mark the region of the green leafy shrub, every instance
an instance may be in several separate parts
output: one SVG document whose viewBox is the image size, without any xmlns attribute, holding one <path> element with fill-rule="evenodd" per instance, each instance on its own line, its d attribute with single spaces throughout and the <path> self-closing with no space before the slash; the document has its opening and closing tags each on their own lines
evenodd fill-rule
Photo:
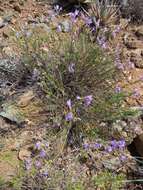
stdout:
<svg viewBox="0 0 143 190">
<path fill-rule="evenodd" d="M 123 181 L 125 178 L 126 177 L 122 174 L 115 174 L 108 172 L 102 172 L 98 175 L 93 177 L 93 181 L 95 185 L 95 190 L 96 188 L 99 189 L 97 188 L 104 190 L 118 190 L 123 187 Z"/>
</svg>

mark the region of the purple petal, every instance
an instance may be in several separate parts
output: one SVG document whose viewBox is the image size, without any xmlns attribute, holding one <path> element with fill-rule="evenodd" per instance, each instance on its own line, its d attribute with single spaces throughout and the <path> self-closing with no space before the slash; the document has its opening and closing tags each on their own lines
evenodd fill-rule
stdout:
<svg viewBox="0 0 143 190">
<path fill-rule="evenodd" d="M 124 149 L 126 144 L 124 140 L 120 140 L 119 142 L 118 140 L 118 147 L 122 149 L 123 147 Z"/>
<path fill-rule="evenodd" d="M 27 170 L 31 169 L 32 165 L 32 163 L 30 159 L 29 159 L 25 161 L 25 169 Z"/>
<path fill-rule="evenodd" d="M 86 96 L 84 98 L 84 102 L 85 106 L 89 106 L 91 103 L 93 99 L 93 96 L 91 95 Z"/>
<path fill-rule="evenodd" d="M 84 149 L 88 149 L 90 147 L 88 143 L 84 143 L 83 146 Z"/>
<path fill-rule="evenodd" d="M 38 151 L 41 147 L 41 142 L 39 140 L 37 143 L 36 141 L 35 147 Z"/>
<path fill-rule="evenodd" d="M 107 146 L 109 147 L 106 147 L 106 151 L 110 153 L 111 151 L 112 153 L 113 149 L 111 146 Z"/>
<path fill-rule="evenodd" d="M 37 169 L 41 168 L 42 165 L 40 161 L 35 161 L 35 166 Z"/>
<path fill-rule="evenodd" d="M 70 110 L 72 109 L 72 106 L 70 98 L 67 102 L 67 105 Z"/>
<path fill-rule="evenodd" d="M 76 96 L 77 101 L 78 100 L 81 100 L 81 97 L 80 96 Z"/>
<path fill-rule="evenodd" d="M 122 92 L 121 91 L 121 87 L 117 85 L 115 88 L 115 92 L 118 93 Z"/>
<path fill-rule="evenodd" d="M 73 114 L 74 113 L 70 112 L 66 114 L 65 119 L 67 121 L 72 121 L 73 119 Z"/>
<path fill-rule="evenodd" d="M 40 154 L 41 159 L 42 158 L 46 157 L 46 151 L 45 150 L 41 150 L 39 156 Z"/>
<path fill-rule="evenodd" d="M 57 32 L 62 32 L 62 28 L 60 24 L 57 26 Z"/>
</svg>

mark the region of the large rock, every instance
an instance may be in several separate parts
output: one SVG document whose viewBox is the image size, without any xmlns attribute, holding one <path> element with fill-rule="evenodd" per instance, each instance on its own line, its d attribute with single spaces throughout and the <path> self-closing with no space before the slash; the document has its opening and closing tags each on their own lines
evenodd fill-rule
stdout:
<svg viewBox="0 0 143 190">
<path fill-rule="evenodd" d="M 121 0 L 121 2 L 125 2 L 126 3 L 122 3 L 122 14 L 127 17 L 134 21 L 139 21 L 137 22 L 142 21 L 143 21 L 143 0 Z"/>
<path fill-rule="evenodd" d="M 128 49 L 134 49 L 143 48 L 143 44 L 142 41 L 141 41 L 136 38 L 137 37 L 129 33 L 126 33 L 123 39 L 123 41 L 125 45 Z"/>
<path fill-rule="evenodd" d="M 3 18 L 0 17 L 0 28 L 4 27 L 5 25 Z"/>
<path fill-rule="evenodd" d="M 138 50 L 134 52 L 131 52 L 130 57 L 130 61 L 134 63 L 135 67 L 138 68 L 143 69 L 143 57 L 140 50 Z"/>
<path fill-rule="evenodd" d="M 143 40 L 143 25 L 139 26 L 141 27 L 138 27 L 135 33 L 138 38 L 142 40 Z"/>
<path fill-rule="evenodd" d="M 142 158 L 143 156 L 143 134 L 140 135 L 139 135 L 134 139 L 134 143 L 137 151 Z"/>
<path fill-rule="evenodd" d="M 21 79 L 25 72 L 25 70 L 23 66 L 20 61 L 21 60 L 17 60 L 13 58 L 9 59 L 0 59 L 0 87 L 5 85 L 5 83 L 10 82 L 8 83 L 13 83 L 17 82 Z"/>
</svg>

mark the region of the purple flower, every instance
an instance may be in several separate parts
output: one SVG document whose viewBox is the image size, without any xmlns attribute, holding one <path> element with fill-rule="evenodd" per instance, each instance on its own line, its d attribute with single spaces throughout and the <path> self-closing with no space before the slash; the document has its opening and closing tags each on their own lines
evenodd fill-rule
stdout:
<svg viewBox="0 0 143 190">
<path fill-rule="evenodd" d="M 92 19 L 87 17 L 86 16 L 85 22 L 87 25 L 91 25 L 92 23 Z"/>
<path fill-rule="evenodd" d="M 46 149 L 47 148 L 49 147 L 49 143 L 47 141 L 45 144 Z"/>
<path fill-rule="evenodd" d="M 62 28 L 60 24 L 58 24 L 57 28 L 57 32 L 62 32 Z"/>
<path fill-rule="evenodd" d="M 70 112 L 66 114 L 65 119 L 67 121 L 72 121 L 73 119 L 73 114 L 74 113 Z"/>
<path fill-rule="evenodd" d="M 105 42 L 100 46 L 104 49 L 108 49 L 106 48 L 108 47 L 106 42 Z"/>
<path fill-rule="evenodd" d="M 69 13 L 69 14 L 71 18 L 72 22 L 76 22 L 76 19 L 79 14 L 79 10 L 75 10 L 75 12 L 73 12 Z"/>
<path fill-rule="evenodd" d="M 28 158 L 25 162 L 25 169 L 28 170 L 31 168 L 32 164 L 31 160 L 29 159 Z"/>
<path fill-rule="evenodd" d="M 120 160 L 123 162 L 127 160 L 127 157 L 125 155 L 121 155 L 123 156 L 120 156 Z"/>
<path fill-rule="evenodd" d="M 118 25 L 112 33 L 113 37 L 117 37 L 115 36 L 120 32 L 121 28 L 119 25 Z"/>
<path fill-rule="evenodd" d="M 85 24 L 89 26 L 93 23 L 92 19 L 90 17 L 86 16 L 83 14 L 81 15 L 83 20 L 84 20 Z"/>
<path fill-rule="evenodd" d="M 114 149 L 118 148 L 118 142 L 116 140 L 112 140 L 110 144 L 113 148 Z"/>
<path fill-rule="evenodd" d="M 97 37 L 97 40 L 98 44 L 102 47 L 100 48 L 107 49 L 107 43 L 104 37 L 101 38 Z"/>
<path fill-rule="evenodd" d="M 120 140 L 119 142 L 118 140 L 118 146 L 120 149 L 125 148 L 126 143 L 125 142 L 124 140 Z"/>
<path fill-rule="evenodd" d="M 39 140 L 37 143 L 36 141 L 35 148 L 38 150 L 40 150 L 41 146 L 41 142 Z"/>
<path fill-rule="evenodd" d="M 91 95 L 86 96 L 84 98 L 84 102 L 85 106 L 89 106 L 91 103 L 93 99 L 93 96 Z"/>
<path fill-rule="evenodd" d="M 121 91 L 121 87 L 117 85 L 115 88 L 115 92 L 118 93 L 122 92 Z"/>
<path fill-rule="evenodd" d="M 84 143 L 83 146 L 84 149 L 88 149 L 90 147 L 88 143 Z"/>
<path fill-rule="evenodd" d="M 140 97 L 140 93 L 138 89 L 135 89 L 133 92 L 133 97 L 136 98 Z"/>
<path fill-rule="evenodd" d="M 112 146 L 108 146 L 107 148 L 106 146 L 106 151 L 110 153 L 110 152 L 114 151 L 113 150 Z"/>
<path fill-rule="evenodd" d="M 72 63 L 68 66 L 68 70 L 70 73 L 74 73 L 75 71 L 74 66 L 75 68 L 75 64 L 73 63 Z"/>
<path fill-rule="evenodd" d="M 121 149 L 125 147 L 125 141 L 123 140 L 118 141 L 114 140 L 113 139 L 110 143 L 110 144 L 113 149 L 117 149 L 117 148 Z"/>
<path fill-rule="evenodd" d="M 46 151 L 45 150 L 41 150 L 39 154 L 41 158 L 47 157 L 46 156 Z"/>
<path fill-rule="evenodd" d="M 103 146 L 99 143 L 94 143 L 93 146 L 95 149 L 98 149 L 102 147 Z"/>
<path fill-rule="evenodd" d="M 115 66 L 120 70 L 124 70 L 124 66 L 121 62 L 119 55 L 116 55 L 115 62 Z"/>
<path fill-rule="evenodd" d="M 134 63 L 130 61 L 128 61 L 128 65 L 129 69 L 134 69 L 135 67 Z"/>
<path fill-rule="evenodd" d="M 42 165 L 40 161 L 35 161 L 35 166 L 37 169 L 41 168 Z"/>
<path fill-rule="evenodd" d="M 60 5 L 56 5 L 54 6 L 54 10 L 57 14 L 61 13 L 59 12 L 62 11 L 62 7 L 58 6 Z"/>
<path fill-rule="evenodd" d="M 81 100 L 81 97 L 80 96 L 76 96 L 77 101 L 78 100 Z"/>
<path fill-rule="evenodd" d="M 71 99 L 70 98 L 67 102 L 67 105 L 70 110 L 72 109 Z"/>
<path fill-rule="evenodd" d="M 47 177 L 48 177 L 49 173 L 48 175 L 48 171 L 43 171 L 42 174 L 42 176 Z"/>
</svg>

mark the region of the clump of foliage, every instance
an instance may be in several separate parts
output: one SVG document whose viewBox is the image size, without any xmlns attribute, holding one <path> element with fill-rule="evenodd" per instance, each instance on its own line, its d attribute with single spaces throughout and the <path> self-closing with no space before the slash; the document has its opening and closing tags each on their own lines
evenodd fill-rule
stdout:
<svg viewBox="0 0 143 190">
<path fill-rule="evenodd" d="M 96 176 L 93 177 L 94 185 L 95 183 L 95 188 L 100 189 L 107 190 L 114 189 L 118 190 L 123 187 L 123 181 L 125 180 L 125 176 L 122 174 L 114 174 L 110 172 L 104 171 L 106 172 L 102 172 Z"/>
<path fill-rule="evenodd" d="M 103 124 L 127 117 L 133 114 L 124 104 L 124 100 L 127 96 L 118 85 L 118 80 L 121 76 L 119 67 L 120 65 L 114 62 L 114 55 L 109 54 L 105 47 L 105 43 L 103 39 L 98 39 L 101 43 L 97 44 L 93 39 L 92 26 L 97 30 L 97 25 L 96 21 L 100 20 L 98 27 L 102 30 L 114 14 L 108 14 L 110 11 L 104 14 L 95 15 L 95 9 L 93 14 L 88 17 L 93 21 L 88 23 L 88 27 L 83 30 L 74 28 L 74 23 L 76 23 L 80 12 L 76 10 L 75 12 L 70 14 L 72 19 L 68 23 L 66 22 L 66 26 L 70 26 L 66 31 L 62 29 L 65 25 L 60 23 L 57 28 L 50 28 L 47 32 L 37 31 L 36 26 L 29 30 L 23 30 L 23 34 L 17 35 L 17 41 L 21 48 L 21 57 L 26 68 L 32 74 L 33 78 L 37 78 L 36 81 L 44 94 L 45 108 L 47 116 L 48 126 L 51 130 L 46 137 L 48 136 L 52 145 L 42 144 L 40 142 L 36 143 L 36 148 L 32 150 L 32 160 L 26 160 L 25 166 L 28 171 L 24 178 L 23 184 L 24 188 L 34 189 L 38 187 L 40 189 L 48 189 L 60 187 L 62 189 L 86 189 L 87 184 L 84 184 L 85 180 L 85 171 L 80 173 L 80 180 L 70 181 L 79 173 L 76 168 L 80 162 L 75 161 L 75 169 L 73 169 L 73 165 L 68 163 L 68 171 L 65 171 L 63 164 L 65 155 L 63 149 L 69 145 L 73 147 L 82 145 L 83 141 L 83 134 L 94 138 L 100 134 L 101 129 L 99 124 Z M 110 172 L 103 172 L 89 180 L 89 184 L 95 188 L 110 189 L 119 188 L 122 183 L 121 181 L 123 176 L 117 175 L 113 176 Z M 113 146 L 109 146 L 105 147 L 98 143 L 94 143 L 94 147 L 90 144 L 83 144 L 97 152 L 98 148 L 105 151 L 111 153 L 115 146 L 119 149 L 123 149 L 125 142 L 123 140 L 118 142 L 116 141 L 112 142 Z M 78 158 L 76 153 L 72 158 Z M 84 160 L 88 159 L 85 153 Z M 103 14 L 106 7 L 103 7 Z M 106 185 L 105 182 L 110 181 Z M 105 17 L 109 19 L 104 20 Z M 52 130 L 52 136 L 50 133 Z"/>
<path fill-rule="evenodd" d="M 77 10 L 69 14 L 71 19 L 71 20 L 58 24 L 55 32 L 55 28 L 48 28 L 48 32 L 37 31 L 37 27 L 36 26 L 29 30 L 27 29 L 23 29 L 23 34 L 18 35 L 17 39 L 22 49 L 21 53 L 23 62 L 28 71 L 32 73 L 38 73 L 38 81 L 40 86 L 46 97 L 46 105 L 48 122 L 56 129 L 56 132 L 60 131 L 64 131 L 66 141 L 70 142 L 74 141 L 74 144 L 80 145 L 81 143 L 80 139 L 84 130 L 88 126 L 95 128 L 95 125 L 104 122 L 112 121 L 126 117 L 133 114 L 124 105 L 124 100 L 127 95 L 119 89 L 116 89 L 118 80 L 120 77 L 120 71 L 115 62 L 114 64 L 114 55 L 109 55 L 106 51 L 106 44 L 108 29 L 107 30 L 108 21 L 113 20 L 116 18 L 117 9 L 113 6 L 105 7 L 109 1 L 97 1 L 93 3 L 91 15 L 86 16 Z M 81 29 L 77 28 L 76 24 L 78 16 L 82 17 L 86 24 L 86 26 Z M 58 5 L 55 10 L 58 15 L 61 9 Z M 92 39 L 94 32 L 96 37 L 96 39 Z M 79 140 L 73 140 L 72 137 L 73 137 Z M 67 30 L 62 30 L 64 26 Z M 97 41 L 99 45 L 95 44 Z M 114 4 L 110 2 L 110 5 Z"/>
<path fill-rule="evenodd" d="M 81 33 L 77 30 L 76 32 L 71 32 L 67 35 L 63 36 L 62 33 L 56 32 L 52 30 L 47 36 L 39 36 L 34 34 L 34 33 L 27 37 L 20 38 L 20 43 L 24 48 L 23 59 L 26 67 L 32 71 L 35 69 L 39 72 L 40 86 L 44 93 L 47 100 L 47 110 L 49 113 L 48 119 L 51 124 L 59 127 L 59 129 L 63 129 L 66 125 L 67 133 L 67 137 L 76 136 L 75 134 L 79 133 L 78 127 L 83 125 L 82 130 L 86 125 L 95 126 L 95 123 L 110 121 L 124 117 L 124 112 L 126 115 L 126 108 L 122 107 L 124 99 L 126 95 L 122 92 L 115 92 L 115 87 L 119 76 L 119 71 L 114 63 L 112 56 L 107 55 L 107 53 L 97 45 L 91 41 L 88 30 Z M 45 45 L 48 41 L 48 47 Z M 131 113 L 127 112 L 129 116 Z M 79 138 L 78 134 L 77 138 Z"/>
<path fill-rule="evenodd" d="M 98 0 L 94 1 L 91 1 L 91 5 L 90 14 L 92 16 L 95 23 L 98 21 L 100 22 L 100 25 L 104 26 L 106 25 L 113 24 L 117 21 L 119 10 L 119 8 L 115 2 L 116 1 L 110 0 Z"/>
</svg>

